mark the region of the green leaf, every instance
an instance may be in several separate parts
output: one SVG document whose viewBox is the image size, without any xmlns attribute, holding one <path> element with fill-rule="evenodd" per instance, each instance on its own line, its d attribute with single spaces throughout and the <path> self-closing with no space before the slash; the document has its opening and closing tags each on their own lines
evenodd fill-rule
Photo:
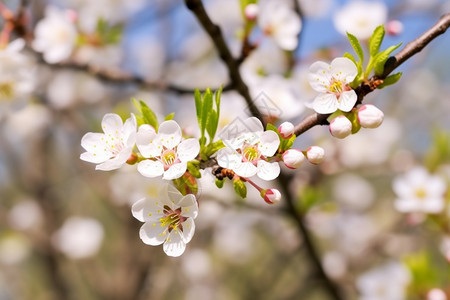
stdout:
<svg viewBox="0 0 450 300">
<path fill-rule="evenodd" d="M 218 122 L 218 117 L 216 111 L 212 110 L 211 110 L 208 116 L 206 127 L 206 129 L 210 138 L 210 142 L 212 142 L 215 136 L 216 130 L 217 132 Z"/>
<path fill-rule="evenodd" d="M 221 180 L 216 178 L 215 181 L 216 186 L 220 189 L 221 188 L 225 185 L 224 184 L 225 180 Z"/>
<path fill-rule="evenodd" d="M 223 140 L 220 140 L 213 143 L 210 143 L 207 147 L 205 153 L 208 158 L 217 151 L 225 146 L 222 141 Z"/>
<path fill-rule="evenodd" d="M 211 90 L 208 88 L 204 94 L 203 97 L 202 113 L 201 120 L 202 118 L 201 127 L 201 133 L 203 137 L 206 127 L 208 116 L 212 110 L 213 108 L 213 98 Z"/>
<path fill-rule="evenodd" d="M 131 98 L 133 104 L 139 113 L 142 114 L 142 111 L 141 106 L 138 100 L 134 98 Z"/>
<path fill-rule="evenodd" d="M 357 63 L 353 55 L 347 52 L 345 53 L 344 53 L 343 57 L 345 57 L 353 61 L 354 64 L 357 65 Z"/>
<path fill-rule="evenodd" d="M 296 135 L 294 134 L 288 139 L 283 139 L 281 140 L 279 148 L 282 150 L 280 151 L 284 151 L 289 149 L 292 148 L 293 145 L 296 138 Z"/>
<path fill-rule="evenodd" d="M 233 187 L 237 195 L 238 195 L 242 198 L 246 198 L 247 194 L 247 189 L 245 183 L 239 179 L 235 179 L 237 180 L 233 180 Z"/>
<path fill-rule="evenodd" d="M 348 119 L 349 119 L 352 124 L 352 129 L 351 133 L 354 134 L 358 132 L 361 128 L 361 126 L 358 120 L 357 114 L 357 110 L 352 110 L 349 112 L 344 113 L 347 118 Z"/>
<path fill-rule="evenodd" d="M 202 131 L 201 125 L 202 123 L 202 108 L 203 104 L 200 92 L 198 89 L 195 89 L 194 95 L 196 111 L 197 118 L 200 129 Z"/>
<path fill-rule="evenodd" d="M 351 45 L 355 51 L 355 52 L 358 56 L 360 60 L 360 62 L 363 62 L 364 58 L 364 55 L 363 50 L 357 38 L 353 35 L 347 32 L 347 35 Z"/>
<path fill-rule="evenodd" d="M 369 48 L 370 54 L 373 58 L 378 53 L 380 46 L 384 38 L 385 32 L 384 26 L 383 25 L 379 25 L 374 31 L 372 35 L 369 40 Z"/>
<path fill-rule="evenodd" d="M 165 117 L 164 121 L 171 120 L 173 120 L 175 113 L 174 112 L 169 114 Z"/>
<path fill-rule="evenodd" d="M 148 124 L 154 127 L 155 130 L 159 129 L 158 128 L 158 122 L 157 118 L 155 114 L 147 105 L 144 101 L 140 100 L 139 102 L 141 106 L 142 115 L 146 124 Z"/>
<path fill-rule="evenodd" d="M 220 106 L 221 98 L 223 87 L 222 85 L 216 92 L 215 95 L 216 110 L 218 118 L 220 117 Z"/>
<path fill-rule="evenodd" d="M 381 89 L 387 86 L 395 84 L 401 77 L 402 76 L 402 72 L 398 72 L 398 73 L 393 74 L 389 76 L 384 79 L 383 83 L 377 86 L 378 89 Z"/>
<path fill-rule="evenodd" d="M 392 46 L 385 50 L 377 54 L 374 59 L 374 65 L 375 75 L 381 75 L 384 71 L 384 66 L 391 53 L 399 47 L 400 47 L 402 43 L 397 44 L 399 45 Z"/>
<path fill-rule="evenodd" d="M 201 178 L 201 174 L 199 170 L 199 162 L 197 161 L 189 161 L 187 164 L 187 169 L 191 175 L 195 177 L 196 178 Z"/>
</svg>

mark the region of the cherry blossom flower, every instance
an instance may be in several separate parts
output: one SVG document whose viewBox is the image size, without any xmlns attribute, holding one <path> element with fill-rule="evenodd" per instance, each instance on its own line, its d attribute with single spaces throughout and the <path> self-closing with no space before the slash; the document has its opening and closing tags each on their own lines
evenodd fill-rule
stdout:
<svg viewBox="0 0 450 300">
<path fill-rule="evenodd" d="M 429 174 L 427 170 L 422 167 L 416 167 L 403 176 L 395 178 L 393 182 L 393 189 L 398 198 L 394 201 L 395 208 L 399 211 L 405 213 L 421 212 L 426 213 L 438 213 L 442 211 L 445 204 L 444 195 L 447 188 L 444 180 L 438 176 Z"/>
<path fill-rule="evenodd" d="M 149 125 L 143 125 L 139 127 L 137 138 L 137 146 L 139 150 L 144 157 L 149 159 L 141 161 L 138 165 L 138 170 L 143 176 L 150 177 L 157 177 L 163 175 L 163 179 L 170 180 L 181 177 L 186 171 L 187 167 L 187 162 L 193 160 L 199 154 L 200 148 L 199 141 L 194 138 L 187 139 L 182 141 L 181 127 L 173 120 L 162 122 L 157 132 Z"/>
<path fill-rule="evenodd" d="M 310 84 L 313 89 L 321 94 L 314 99 L 313 106 L 314 110 L 318 113 L 325 114 L 332 113 L 339 109 L 346 112 L 350 111 L 353 107 L 357 100 L 357 96 L 354 90 L 348 85 L 353 81 L 357 74 L 357 67 L 350 59 L 343 57 L 338 57 L 333 60 L 330 65 L 324 62 L 319 61 L 314 63 L 310 66 L 308 79 Z"/>
<path fill-rule="evenodd" d="M 258 20 L 259 25 L 266 35 L 273 37 L 273 38 L 280 48 L 287 50 L 294 50 L 298 44 L 298 40 L 297 36 L 301 29 L 301 21 L 297 14 L 288 6 L 277 1 L 269 1 L 261 5 Z"/>
<path fill-rule="evenodd" d="M 371 104 L 366 104 L 361 106 L 358 110 L 357 114 L 358 120 L 361 126 L 365 128 L 375 128 L 379 127 L 382 123 L 384 118 L 384 113 L 379 109 L 375 106 Z"/>
<path fill-rule="evenodd" d="M 374 29 L 378 26 L 385 23 L 387 19 L 387 8 L 385 4 L 381 2 L 353 1 L 343 7 L 334 15 L 334 24 L 338 32 L 344 35 L 348 32 L 353 34 L 359 39 L 368 39 L 372 34 Z"/>
<path fill-rule="evenodd" d="M 311 162 L 313 164 L 319 164 L 323 161 L 325 154 L 325 152 L 323 148 L 318 146 L 312 146 L 306 150 L 306 157 L 310 163 Z"/>
<path fill-rule="evenodd" d="M 35 39 L 32 45 L 35 50 L 43 53 L 45 61 L 49 63 L 57 63 L 66 59 L 69 58 L 76 43 L 77 37 L 77 30 L 71 18 L 71 12 L 62 10 L 52 6 L 47 6 L 45 13 L 45 18 L 39 21 L 36 26 L 35 33 Z"/>
<path fill-rule="evenodd" d="M 294 129 L 295 129 L 294 125 L 290 122 L 283 122 L 278 128 L 278 130 L 280 134 L 284 139 L 288 139 L 291 138 L 294 133 Z"/>
<path fill-rule="evenodd" d="M 337 138 L 342 139 L 350 135 L 352 130 L 352 123 L 344 116 L 342 115 L 335 118 L 331 121 L 329 126 L 329 130 L 332 135 Z"/>
<path fill-rule="evenodd" d="M 272 130 L 264 131 L 262 124 L 257 118 L 252 117 L 243 121 L 231 123 L 223 129 L 220 135 L 227 147 L 220 149 L 217 153 L 217 160 L 220 167 L 231 169 L 238 175 L 244 177 L 251 177 L 256 175 L 264 180 L 273 180 L 280 174 L 280 168 L 278 162 L 269 162 L 268 159 L 276 153 L 280 142 L 278 135 Z"/>
<path fill-rule="evenodd" d="M 123 123 L 122 119 L 116 114 L 109 113 L 104 116 L 102 122 L 102 128 L 105 133 L 92 133 L 90 132 L 84 135 L 81 141 L 81 145 L 87 151 L 81 154 L 80 159 L 97 164 L 96 170 L 108 171 L 120 168 L 130 157 L 136 140 L 136 128 L 137 126 L 135 116 L 133 115 Z"/>
<path fill-rule="evenodd" d="M 168 184 L 164 184 L 159 193 L 159 199 L 144 198 L 136 202 L 132 207 L 132 213 L 135 218 L 144 223 L 140 230 L 140 237 L 145 244 L 156 246 L 164 243 L 163 248 L 164 252 L 169 256 L 178 257 L 185 251 L 186 245 L 193 237 L 195 230 L 195 225 L 194 220 L 198 214 L 198 207 L 196 199 L 193 194 L 182 195 L 176 188 Z"/>
<path fill-rule="evenodd" d="M 304 154 L 299 150 L 297 149 L 290 149 L 283 153 L 282 157 L 283 161 L 288 168 L 293 169 L 300 167 L 303 162 L 305 158 Z"/>
<path fill-rule="evenodd" d="M 0 102 L 7 101 L 11 101 L 24 98 L 32 92 L 34 84 L 34 73 L 29 71 L 34 67 L 32 61 L 20 51 L 25 47 L 25 41 L 22 39 L 17 39 L 12 42 L 2 49 L 0 47 Z"/>
</svg>

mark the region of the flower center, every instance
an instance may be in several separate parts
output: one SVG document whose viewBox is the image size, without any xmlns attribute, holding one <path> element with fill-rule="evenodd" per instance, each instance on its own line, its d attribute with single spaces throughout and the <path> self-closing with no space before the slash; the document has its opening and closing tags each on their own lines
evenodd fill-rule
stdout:
<svg viewBox="0 0 450 300">
<path fill-rule="evenodd" d="M 341 81 L 335 80 L 333 78 L 330 88 L 329 88 L 331 92 L 336 94 L 340 94 L 342 93 L 344 89 L 343 84 Z"/>
<path fill-rule="evenodd" d="M 174 150 L 170 149 L 172 150 L 165 150 L 162 155 L 161 157 L 163 162 L 166 166 L 170 166 L 176 162 L 177 158 L 177 156 Z"/>
<path fill-rule="evenodd" d="M 14 87 L 12 82 L 5 82 L 0 84 L 0 98 L 9 99 L 10 99 L 13 97 L 14 93 Z"/>
<path fill-rule="evenodd" d="M 173 210 L 169 207 L 167 206 L 168 205 L 164 206 L 164 217 L 160 218 L 161 226 L 166 227 L 168 227 L 169 231 L 176 230 L 179 228 L 182 230 L 182 224 L 186 219 L 185 217 L 181 216 L 181 209 L 179 208 L 175 210 Z"/>
<path fill-rule="evenodd" d="M 426 196 L 426 190 L 423 188 L 417 188 L 415 191 L 415 196 L 420 199 L 424 199 Z"/>
<path fill-rule="evenodd" d="M 261 155 L 259 150 L 257 149 L 258 147 L 254 145 L 252 145 L 244 148 L 243 152 L 243 156 L 245 161 L 253 162 L 259 159 Z"/>
</svg>

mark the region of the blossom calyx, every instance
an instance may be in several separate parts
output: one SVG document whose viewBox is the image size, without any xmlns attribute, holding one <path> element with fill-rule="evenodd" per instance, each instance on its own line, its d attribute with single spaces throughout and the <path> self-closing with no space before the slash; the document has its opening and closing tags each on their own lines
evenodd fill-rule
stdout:
<svg viewBox="0 0 450 300">
<path fill-rule="evenodd" d="M 294 125 L 290 122 L 283 122 L 278 128 L 279 133 L 283 139 L 287 139 L 291 138 L 294 133 Z"/>
<path fill-rule="evenodd" d="M 283 161 L 286 166 L 291 169 L 295 169 L 301 166 L 305 158 L 304 154 L 299 150 L 297 149 L 290 149 L 286 151 L 285 151 L 282 156 Z"/>
<path fill-rule="evenodd" d="M 375 106 L 371 104 L 365 104 L 359 108 L 357 115 L 358 116 L 358 120 L 361 126 L 365 128 L 376 128 L 380 126 L 383 121 L 384 117 L 384 113 L 379 109 Z"/>
<path fill-rule="evenodd" d="M 273 189 L 273 188 L 271 189 L 265 189 L 261 190 L 261 196 L 267 204 L 274 204 L 280 202 L 281 198 L 281 194 L 277 189 Z"/>
<path fill-rule="evenodd" d="M 310 163 L 311 162 L 313 164 L 319 164 L 323 161 L 325 153 L 324 149 L 322 147 L 316 146 L 311 146 L 306 152 L 306 157 Z"/>
<path fill-rule="evenodd" d="M 342 139 L 346 137 L 351 134 L 352 130 L 352 123 L 344 116 L 342 115 L 335 118 L 330 122 L 329 129 L 330 132 L 334 137 Z"/>
</svg>

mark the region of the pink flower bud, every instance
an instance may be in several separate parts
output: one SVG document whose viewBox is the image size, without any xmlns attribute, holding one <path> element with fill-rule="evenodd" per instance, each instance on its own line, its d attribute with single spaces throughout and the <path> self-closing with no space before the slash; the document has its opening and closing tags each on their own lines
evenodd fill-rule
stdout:
<svg viewBox="0 0 450 300">
<path fill-rule="evenodd" d="M 373 105 L 371 104 L 368 104 L 361 106 L 358 111 L 358 120 L 361 126 L 365 128 L 376 128 L 381 125 L 382 121 L 383 123 L 384 116 L 383 112 Z"/>
<path fill-rule="evenodd" d="M 352 125 L 351 122 L 344 116 L 342 115 L 337 117 L 332 120 L 329 126 L 329 130 L 330 132 L 334 137 L 342 139 L 346 137 L 351 134 L 352 129 Z"/>
<path fill-rule="evenodd" d="M 259 7 L 257 4 L 253 3 L 249 4 L 245 7 L 244 12 L 245 18 L 250 21 L 254 21 L 257 19 L 259 11 Z"/>
<path fill-rule="evenodd" d="M 70 9 L 69 9 L 65 11 L 66 16 L 69 21 L 73 23 L 76 23 L 78 19 L 78 15 L 77 11 Z"/>
<path fill-rule="evenodd" d="M 281 198 L 281 193 L 276 189 L 266 189 L 268 190 L 263 190 L 261 191 L 261 195 L 266 203 L 270 204 L 274 204 L 280 202 Z"/>
<path fill-rule="evenodd" d="M 291 169 L 295 169 L 299 167 L 303 162 L 305 157 L 303 153 L 300 150 L 296 149 L 290 149 L 286 151 L 285 151 L 282 156 L 283 161 L 286 166 Z"/>
<path fill-rule="evenodd" d="M 432 289 L 427 293 L 427 300 L 447 300 L 447 297 L 444 291 L 440 289 L 436 288 Z"/>
<path fill-rule="evenodd" d="M 294 131 L 294 126 L 292 123 L 288 122 L 283 122 L 278 128 L 278 130 L 283 139 L 288 139 L 293 135 Z"/>
<path fill-rule="evenodd" d="M 401 34 L 403 31 L 403 27 L 404 29 L 403 23 L 397 20 L 391 20 L 393 21 L 389 21 L 386 25 L 386 33 L 389 35 L 395 36 Z"/>
<path fill-rule="evenodd" d="M 314 164 L 320 164 L 323 160 L 325 154 L 324 149 L 318 146 L 312 146 L 307 150 L 306 155 L 306 156 L 309 161 L 310 162 Z"/>
</svg>

